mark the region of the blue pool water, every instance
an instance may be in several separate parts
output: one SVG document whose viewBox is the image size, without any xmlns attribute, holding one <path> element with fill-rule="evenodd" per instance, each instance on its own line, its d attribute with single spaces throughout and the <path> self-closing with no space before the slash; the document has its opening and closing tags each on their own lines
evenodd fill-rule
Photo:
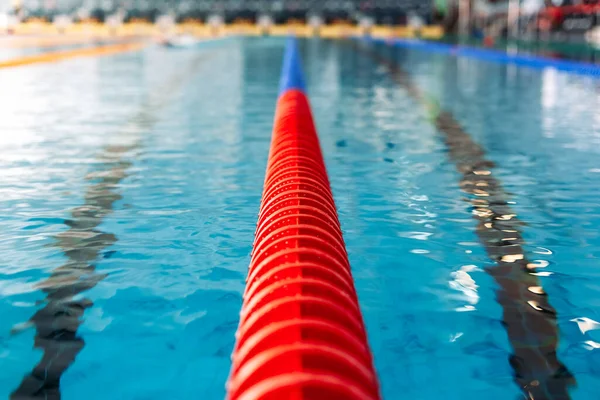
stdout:
<svg viewBox="0 0 600 400">
<path fill-rule="evenodd" d="M 25 381 L 56 380 L 33 398 L 50 398 L 60 391 L 63 399 L 179 399 L 223 397 L 263 183 L 284 44 L 281 39 L 236 39 L 184 52 L 150 47 L 141 52 L 0 70 L 0 153 L 0 397 L 7 398 Z M 486 269 L 494 266 L 477 234 L 471 207 L 460 188 L 461 176 L 449 159 L 447 146 L 431 120 L 431 111 L 393 80 L 389 68 L 347 42 L 311 40 L 300 42 L 308 88 L 384 398 L 453 399 L 484 397 L 491 400 L 522 397 L 510 364 L 511 342 L 502 321 L 502 308 L 496 298 L 497 285 Z M 599 275 L 600 169 L 600 80 L 546 70 L 540 71 L 406 49 L 375 46 L 375 52 L 400 64 L 417 87 L 456 119 L 473 140 L 482 145 L 521 222 L 527 257 L 540 266 L 538 277 L 558 315 L 558 356 L 577 380 L 571 399 L 592 399 L 600 387 Z M 35 340 L 36 328 L 50 340 Z"/>
</svg>

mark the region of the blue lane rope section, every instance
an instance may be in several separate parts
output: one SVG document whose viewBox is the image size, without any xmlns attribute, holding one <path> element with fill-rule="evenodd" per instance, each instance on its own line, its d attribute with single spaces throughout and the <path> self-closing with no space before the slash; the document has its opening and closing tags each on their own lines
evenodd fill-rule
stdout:
<svg viewBox="0 0 600 400">
<path fill-rule="evenodd" d="M 305 91 L 305 85 L 301 65 L 297 41 L 296 37 L 291 37 L 287 39 L 280 82 L 280 90 L 279 95 L 281 95 L 288 90 L 296 89 L 301 91 Z"/>
<path fill-rule="evenodd" d="M 485 49 L 481 49 L 465 46 L 461 46 L 414 39 L 415 40 L 399 39 L 389 40 L 368 38 L 367 41 L 381 43 L 385 43 L 400 47 L 414 48 L 421 50 L 457 56 L 461 56 L 475 59 L 503 64 L 510 64 L 537 69 L 552 68 L 561 71 L 576 74 L 590 76 L 600 79 L 600 65 L 564 60 L 558 60 L 537 56 L 518 54 L 511 54 L 497 50 Z"/>
</svg>

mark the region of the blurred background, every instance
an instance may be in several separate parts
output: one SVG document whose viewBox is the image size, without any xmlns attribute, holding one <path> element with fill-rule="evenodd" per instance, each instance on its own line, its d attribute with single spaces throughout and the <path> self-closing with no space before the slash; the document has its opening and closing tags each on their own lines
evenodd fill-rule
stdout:
<svg viewBox="0 0 600 400">
<path fill-rule="evenodd" d="M 482 39 L 517 37 L 527 39 L 598 43 L 600 12 L 600 0 L 350 0 L 7 0 L 0 0 L 0 28 L 9 33 L 16 29 L 16 24 L 34 21 L 52 23 L 64 29 L 70 24 L 82 21 L 104 23 L 114 26 L 130 22 L 158 23 L 164 27 L 170 24 L 186 22 L 221 24 L 250 23 L 265 26 L 289 23 L 315 25 L 345 24 L 363 27 L 362 33 L 368 33 L 368 29 L 374 26 L 408 26 L 412 27 L 431 26 L 442 27 L 444 35 L 458 35 Z M 429 36 L 442 36 L 439 32 Z"/>
</svg>

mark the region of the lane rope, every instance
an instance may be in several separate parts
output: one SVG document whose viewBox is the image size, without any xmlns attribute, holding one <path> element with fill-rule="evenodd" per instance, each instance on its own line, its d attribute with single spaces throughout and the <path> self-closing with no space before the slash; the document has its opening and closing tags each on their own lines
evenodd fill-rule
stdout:
<svg viewBox="0 0 600 400">
<path fill-rule="evenodd" d="M 359 400 L 380 400 L 379 387 L 354 286 L 341 230 L 305 88 L 296 39 L 289 39 L 286 48 L 268 164 L 254 247 L 251 258 L 229 381 L 227 385 L 227 398 L 231 400 L 331 400 L 336 399 Z"/>
</svg>

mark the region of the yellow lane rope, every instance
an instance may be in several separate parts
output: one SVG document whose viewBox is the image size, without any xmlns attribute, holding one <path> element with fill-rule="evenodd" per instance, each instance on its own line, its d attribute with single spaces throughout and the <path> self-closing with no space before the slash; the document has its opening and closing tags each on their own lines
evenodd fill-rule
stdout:
<svg viewBox="0 0 600 400">
<path fill-rule="evenodd" d="M 103 56 L 126 52 L 135 51 L 142 49 L 147 44 L 143 43 L 138 42 L 134 43 L 129 43 L 115 44 L 103 46 L 80 48 L 61 51 L 51 52 L 25 56 L 7 60 L 0 61 L 0 68 L 7 68 L 33 64 L 55 62 L 67 59 L 81 57 Z"/>
</svg>

